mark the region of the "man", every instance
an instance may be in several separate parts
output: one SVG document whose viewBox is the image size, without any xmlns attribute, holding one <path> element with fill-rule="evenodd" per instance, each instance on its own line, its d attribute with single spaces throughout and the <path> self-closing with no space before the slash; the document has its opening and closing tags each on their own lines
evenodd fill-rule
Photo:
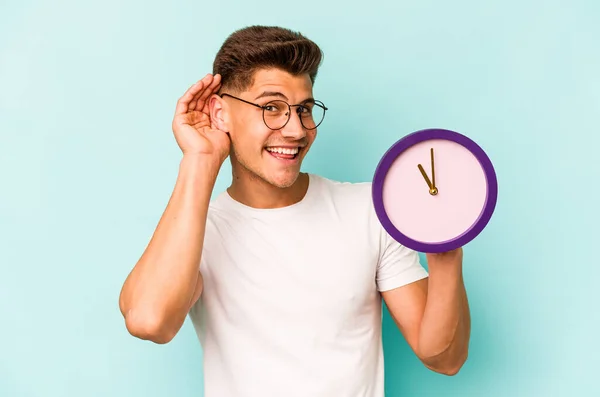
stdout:
<svg viewBox="0 0 600 397">
<path fill-rule="evenodd" d="M 119 304 L 130 334 L 157 343 L 167 343 L 176 335 L 189 313 L 204 351 L 205 393 L 207 397 L 355 396 L 376 397 L 384 396 L 381 330 L 382 299 L 398 327 L 417 356 L 430 370 L 449 375 L 457 373 L 467 358 L 470 327 L 469 309 L 462 278 L 462 249 L 442 254 L 427 254 L 429 275 L 419 262 L 419 255 L 391 239 L 378 222 L 371 200 L 370 183 L 343 183 L 301 171 L 301 164 L 311 148 L 328 107 L 313 97 L 313 86 L 323 54 L 317 45 L 298 33 L 281 28 L 253 26 L 233 33 L 225 42 L 215 58 L 213 72 L 192 86 L 178 101 L 172 127 L 183 154 L 173 194 L 147 248 L 124 283 Z M 229 155 L 233 176 L 231 185 L 211 201 L 211 195 L 220 167 Z"/>
</svg>

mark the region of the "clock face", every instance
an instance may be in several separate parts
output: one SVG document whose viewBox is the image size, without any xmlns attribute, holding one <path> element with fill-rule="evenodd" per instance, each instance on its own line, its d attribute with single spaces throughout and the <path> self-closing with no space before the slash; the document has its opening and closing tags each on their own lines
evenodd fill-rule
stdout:
<svg viewBox="0 0 600 397">
<path fill-rule="evenodd" d="M 497 197 L 497 180 L 492 164 L 485 152 L 474 142 L 465 136 L 449 130 L 430 129 L 415 132 L 399 140 L 389 149 L 380 162 L 373 180 L 373 198 L 376 212 L 382 225 L 391 236 L 405 246 L 421 252 L 444 252 L 463 246 L 477 236 L 487 224 L 494 210 Z"/>
</svg>

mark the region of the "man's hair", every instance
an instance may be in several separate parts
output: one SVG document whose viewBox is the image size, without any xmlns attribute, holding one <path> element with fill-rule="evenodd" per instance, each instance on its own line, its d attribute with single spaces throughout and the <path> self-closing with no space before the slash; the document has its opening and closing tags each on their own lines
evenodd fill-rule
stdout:
<svg viewBox="0 0 600 397">
<path fill-rule="evenodd" d="M 314 85 L 318 70 L 324 56 L 318 45 L 298 32 L 285 28 L 270 26 L 251 26 L 236 31 L 227 38 L 216 55 L 213 65 L 213 74 L 220 74 L 222 90 L 229 89 L 239 92 L 245 90 L 253 84 L 254 73 L 259 69 L 277 68 L 296 76 L 307 73 Z"/>
</svg>

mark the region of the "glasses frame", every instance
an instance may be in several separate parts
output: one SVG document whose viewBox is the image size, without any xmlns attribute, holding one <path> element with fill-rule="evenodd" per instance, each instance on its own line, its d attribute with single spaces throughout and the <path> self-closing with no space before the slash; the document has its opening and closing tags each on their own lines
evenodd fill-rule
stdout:
<svg viewBox="0 0 600 397">
<path fill-rule="evenodd" d="M 280 99 L 270 101 L 269 103 L 276 101 L 285 103 L 288 107 L 288 115 L 287 120 L 281 127 L 277 128 L 273 128 L 268 125 L 265 119 L 265 111 L 268 105 L 268 102 L 266 105 L 262 105 L 248 101 L 244 99 L 237 97 L 227 93 L 223 93 L 218 95 L 221 97 L 227 96 L 245 103 L 254 106 L 263 110 L 262 114 L 263 122 L 269 129 L 274 130 L 278 130 L 284 128 L 289 122 L 291 118 L 291 107 L 306 108 L 306 106 L 302 104 L 297 104 L 291 105 L 285 101 Z M 328 108 L 324 104 L 324 103 L 318 100 L 311 100 L 314 104 L 316 106 L 323 108 L 323 116 L 319 123 L 315 127 L 309 128 L 304 125 L 301 116 L 299 115 L 300 122 L 303 128 L 309 130 L 313 130 L 323 123 Z"/>
</svg>

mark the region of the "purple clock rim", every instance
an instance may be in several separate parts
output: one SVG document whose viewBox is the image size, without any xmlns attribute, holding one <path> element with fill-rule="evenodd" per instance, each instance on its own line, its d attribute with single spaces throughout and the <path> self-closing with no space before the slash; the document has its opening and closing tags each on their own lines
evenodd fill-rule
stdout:
<svg viewBox="0 0 600 397">
<path fill-rule="evenodd" d="M 496 174 L 492 162 L 485 152 L 476 142 L 464 135 L 457 132 L 445 129 L 432 128 L 416 131 L 400 139 L 390 147 L 381 159 L 374 174 L 372 186 L 372 196 L 374 208 L 380 222 L 389 235 L 401 244 L 418 252 L 429 253 L 447 252 L 466 245 L 480 234 L 490 221 L 496 206 L 498 191 L 498 184 Z M 383 201 L 383 191 L 385 179 L 389 170 L 399 155 L 415 144 L 431 139 L 443 139 L 455 142 L 469 150 L 477 159 L 482 167 L 488 186 L 484 207 L 478 218 L 470 228 L 462 234 L 453 239 L 438 243 L 428 243 L 412 239 L 401 232 L 395 227 L 386 213 Z"/>
</svg>

